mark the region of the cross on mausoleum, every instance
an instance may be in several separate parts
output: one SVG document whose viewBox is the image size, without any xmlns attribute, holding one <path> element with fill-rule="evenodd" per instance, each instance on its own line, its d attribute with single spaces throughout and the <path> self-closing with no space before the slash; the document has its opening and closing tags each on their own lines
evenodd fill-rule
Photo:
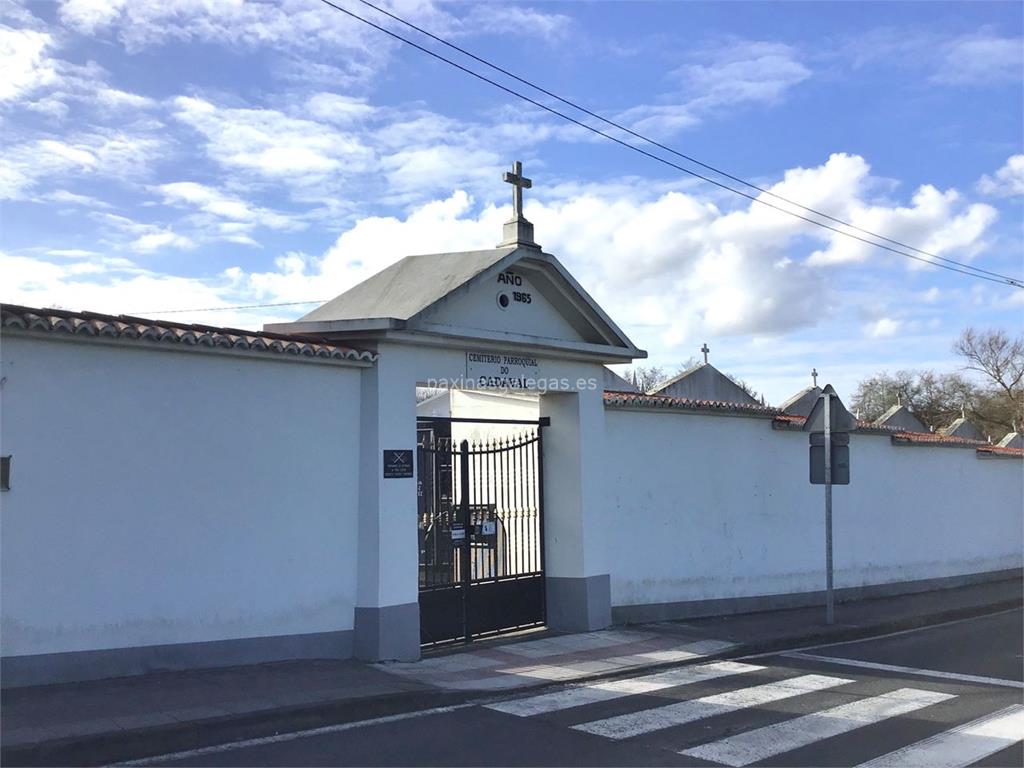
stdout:
<svg viewBox="0 0 1024 768">
<path fill-rule="evenodd" d="M 523 176 L 522 165 L 521 161 L 515 161 L 511 172 L 507 171 L 503 173 L 503 181 L 514 185 L 513 208 L 513 218 L 517 219 L 522 217 L 522 205 L 523 201 L 522 194 L 522 189 L 528 189 L 532 187 L 532 180 Z"/>
<path fill-rule="evenodd" d="M 710 349 L 705 342 L 702 346 L 700 350 L 703 354 L 704 358 L 704 364 L 708 364 L 708 356 Z"/>
</svg>

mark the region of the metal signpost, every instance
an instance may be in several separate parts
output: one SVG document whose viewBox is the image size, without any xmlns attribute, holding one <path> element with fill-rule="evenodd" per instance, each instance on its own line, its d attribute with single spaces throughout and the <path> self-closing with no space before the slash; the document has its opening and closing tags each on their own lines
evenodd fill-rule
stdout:
<svg viewBox="0 0 1024 768">
<path fill-rule="evenodd" d="M 826 547 L 826 623 L 830 625 L 834 623 L 833 553 L 832 506 L 831 428 L 831 394 L 823 394 L 824 404 L 824 464 L 825 486 L 825 525 Z"/>
<path fill-rule="evenodd" d="M 856 421 L 842 404 L 831 385 L 826 385 L 805 423 L 804 430 L 810 432 L 810 483 L 825 485 L 825 549 L 826 583 L 826 623 L 832 625 L 834 620 L 833 545 L 832 484 L 849 484 L 849 430 L 856 429 Z"/>
</svg>

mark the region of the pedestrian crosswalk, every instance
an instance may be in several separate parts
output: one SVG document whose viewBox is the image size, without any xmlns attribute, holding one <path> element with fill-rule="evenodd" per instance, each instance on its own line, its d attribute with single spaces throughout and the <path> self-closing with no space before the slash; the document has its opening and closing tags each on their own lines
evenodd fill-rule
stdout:
<svg viewBox="0 0 1024 768">
<path fill-rule="evenodd" d="M 551 693 L 489 705 L 489 708 L 509 714 L 526 717 L 634 695 L 647 693 L 724 676 L 740 674 L 765 669 L 761 666 L 732 662 L 717 662 L 690 667 L 685 667 L 661 673 L 634 678 L 609 681 L 574 687 Z"/>
<path fill-rule="evenodd" d="M 875 768 L 934 766 L 950 768 L 969 765 L 1012 746 L 1024 739 L 1024 706 L 1016 704 L 988 714 L 977 711 L 977 697 L 964 696 L 959 683 L 908 681 L 889 677 L 820 674 L 812 670 L 765 666 L 740 662 L 718 661 L 624 679 L 600 681 L 486 705 L 490 710 L 522 718 L 542 718 L 556 726 L 615 741 L 638 738 L 645 743 L 703 763 L 738 767 L 785 759 L 790 754 L 806 758 L 807 752 L 849 734 L 865 733 L 869 736 L 852 743 L 862 752 L 852 762 Z M 892 743 L 892 733 L 902 734 L 907 717 L 913 719 L 907 744 Z M 872 753 L 874 737 L 886 730 L 890 733 Z M 1013 696 L 1002 691 L 994 696 Z"/>
<path fill-rule="evenodd" d="M 1024 738 L 1024 706 L 1017 704 L 902 748 L 881 757 L 862 764 L 860 768 L 955 768 L 975 763 L 1011 746 Z"/>
<path fill-rule="evenodd" d="M 709 760 L 731 766 L 742 766 L 874 723 L 912 712 L 954 697 L 950 694 L 904 688 L 887 694 L 863 699 L 773 725 L 735 735 L 691 749 L 683 750 L 683 754 Z"/>
<path fill-rule="evenodd" d="M 758 707 L 783 699 L 838 686 L 852 682 L 847 679 L 815 675 L 806 675 L 789 680 L 765 684 L 663 706 L 577 725 L 575 729 L 615 739 L 623 739 L 743 709 Z"/>
</svg>

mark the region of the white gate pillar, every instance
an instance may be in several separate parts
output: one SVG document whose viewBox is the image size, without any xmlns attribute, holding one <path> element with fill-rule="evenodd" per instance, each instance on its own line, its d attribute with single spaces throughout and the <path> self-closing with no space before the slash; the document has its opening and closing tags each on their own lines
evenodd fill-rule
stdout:
<svg viewBox="0 0 1024 768">
<path fill-rule="evenodd" d="M 547 622 L 551 628 L 568 631 L 590 631 L 611 625 L 611 603 L 607 539 L 608 525 L 604 487 L 604 414 L 602 389 L 544 393 L 540 399 L 540 416 L 551 418 L 551 427 L 544 430 L 544 521 Z"/>
<path fill-rule="evenodd" d="M 354 650 L 357 658 L 368 660 L 416 660 L 420 654 L 418 590 L 418 561 L 415 478 L 385 478 L 383 471 L 383 450 L 411 449 L 415 463 L 415 380 L 398 349 L 390 348 L 381 353 L 376 365 L 363 371 L 361 394 L 361 432 L 357 583 Z"/>
</svg>

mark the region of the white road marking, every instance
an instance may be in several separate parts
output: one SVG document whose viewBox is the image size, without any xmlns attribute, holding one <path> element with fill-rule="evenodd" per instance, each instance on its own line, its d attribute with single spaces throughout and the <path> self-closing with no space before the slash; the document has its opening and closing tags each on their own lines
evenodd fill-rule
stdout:
<svg viewBox="0 0 1024 768">
<path fill-rule="evenodd" d="M 734 711 L 761 706 L 768 703 L 854 682 L 847 679 L 817 675 L 806 675 L 800 677 L 741 689 L 594 721 L 573 726 L 578 730 L 614 739 L 623 739 Z"/>
<path fill-rule="evenodd" d="M 860 768 L 963 768 L 983 759 L 1024 739 L 1024 705 L 1014 705 L 900 749 L 863 764 Z"/>
<path fill-rule="evenodd" d="M 761 666 L 731 662 L 715 662 L 697 666 L 671 670 L 647 676 L 595 683 L 539 695 L 487 705 L 490 709 L 522 717 L 526 717 L 623 697 L 651 692 L 725 676 L 763 670 Z"/>
<path fill-rule="evenodd" d="M 674 649 L 640 652 L 628 655 L 610 657 L 593 660 L 568 661 L 556 664 L 536 664 L 525 666 L 504 667 L 494 670 L 499 673 L 528 678 L 553 681 L 562 681 L 574 679 L 598 672 L 609 672 L 636 667 L 687 661 L 702 658 L 712 653 L 717 653 L 736 645 L 729 642 L 713 640 L 704 640 L 687 644 Z"/>
<path fill-rule="evenodd" d="M 146 766 L 164 762 L 187 759 L 253 747 L 290 741 L 303 738 L 343 732 L 355 729 L 439 714 L 444 714 L 480 705 L 478 701 L 456 705 L 452 705 L 353 722 L 334 725 L 265 737 L 256 738 L 171 753 L 113 764 L 117 766 Z"/>
<path fill-rule="evenodd" d="M 844 658 L 798 652 L 777 654 L 790 658 L 794 658 L 825 662 L 832 664 L 885 671 L 897 672 L 935 678 L 1021 689 L 1024 689 L 1024 682 L 997 678 L 917 668 Z"/>
<path fill-rule="evenodd" d="M 742 766 L 875 723 L 924 708 L 955 697 L 951 694 L 904 688 L 886 694 L 856 701 L 773 725 L 752 730 L 679 752 L 685 755 L 737 767 Z"/>
</svg>

